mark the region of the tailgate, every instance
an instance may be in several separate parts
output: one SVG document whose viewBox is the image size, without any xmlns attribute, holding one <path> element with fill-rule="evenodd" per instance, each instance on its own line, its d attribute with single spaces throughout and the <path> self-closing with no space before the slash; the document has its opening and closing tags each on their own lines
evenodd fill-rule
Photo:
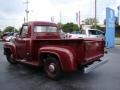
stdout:
<svg viewBox="0 0 120 90">
<path fill-rule="evenodd" d="M 99 59 L 101 57 L 104 55 L 104 42 L 102 40 L 96 41 L 98 40 L 90 40 L 92 41 L 88 40 L 85 40 L 84 45 L 85 43 L 85 59 L 86 61 Z"/>
</svg>

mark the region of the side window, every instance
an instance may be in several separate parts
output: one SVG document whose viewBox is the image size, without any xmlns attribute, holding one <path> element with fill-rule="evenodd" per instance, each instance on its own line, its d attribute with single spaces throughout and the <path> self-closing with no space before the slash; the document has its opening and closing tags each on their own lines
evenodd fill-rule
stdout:
<svg viewBox="0 0 120 90">
<path fill-rule="evenodd" d="M 103 35 L 103 32 L 99 31 L 97 31 L 97 35 Z"/>
<path fill-rule="evenodd" d="M 26 36 L 28 33 L 28 26 L 23 26 L 20 34 L 22 38 L 23 37 L 27 37 Z"/>
<path fill-rule="evenodd" d="M 92 35 L 96 35 L 96 31 L 94 30 L 89 30 L 89 34 Z"/>
</svg>

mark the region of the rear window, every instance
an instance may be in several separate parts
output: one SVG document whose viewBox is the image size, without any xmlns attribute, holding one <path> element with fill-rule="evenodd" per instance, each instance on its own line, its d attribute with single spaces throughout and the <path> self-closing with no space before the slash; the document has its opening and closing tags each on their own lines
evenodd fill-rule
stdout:
<svg viewBox="0 0 120 90">
<path fill-rule="evenodd" d="M 57 32 L 57 27 L 49 26 L 35 26 L 34 28 L 34 32 Z"/>
</svg>

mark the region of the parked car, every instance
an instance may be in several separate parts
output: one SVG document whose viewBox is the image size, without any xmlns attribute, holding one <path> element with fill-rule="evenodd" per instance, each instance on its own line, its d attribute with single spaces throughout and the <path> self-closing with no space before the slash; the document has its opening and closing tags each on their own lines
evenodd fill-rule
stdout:
<svg viewBox="0 0 120 90">
<path fill-rule="evenodd" d="M 5 32 L 1 37 L 2 40 L 5 41 L 9 41 L 11 36 L 13 36 L 14 33 L 12 32 Z"/>
<path fill-rule="evenodd" d="M 16 37 L 16 33 L 11 32 L 7 32 L 3 34 L 1 38 L 2 40 L 8 42 L 15 38 Z"/>
<path fill-rule="evenodd" d="M 68 35 L 70 35 L 70 38 L 98 38 L 105 39 L 105 35 L 104 37 L 105 33 L 103 31 L 96 29 L 88 29 L 79 31 L 74 31 Z"/>
</svg>

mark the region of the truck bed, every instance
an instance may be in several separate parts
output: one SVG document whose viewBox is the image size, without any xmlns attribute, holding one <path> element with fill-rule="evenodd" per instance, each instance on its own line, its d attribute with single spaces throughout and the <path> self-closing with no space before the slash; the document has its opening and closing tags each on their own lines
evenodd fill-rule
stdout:
<svg viewBox="0 0 120 90">
<path fill-rule="evenodd" d="M 97 58 L 103 57 L 104 53 L 104 44 L 103 40 L 99 39 L 48 39 L 50 40 L 46 39 L 42 39 L 40 40 L 33 40 L 34 44 L 33 48 L 34 47 L 36 47 L 35 51 L 33 52 L 37 54 L 38 48 L 42 47 L 43 46 L 53 46 L 66 48 L 70 50 L 74 55 L 76 57 L 75 60 L 79 62 L 77 63 L 86 63 L 91 62 L 95 60 L 97 60 Z"/>
</svg>

